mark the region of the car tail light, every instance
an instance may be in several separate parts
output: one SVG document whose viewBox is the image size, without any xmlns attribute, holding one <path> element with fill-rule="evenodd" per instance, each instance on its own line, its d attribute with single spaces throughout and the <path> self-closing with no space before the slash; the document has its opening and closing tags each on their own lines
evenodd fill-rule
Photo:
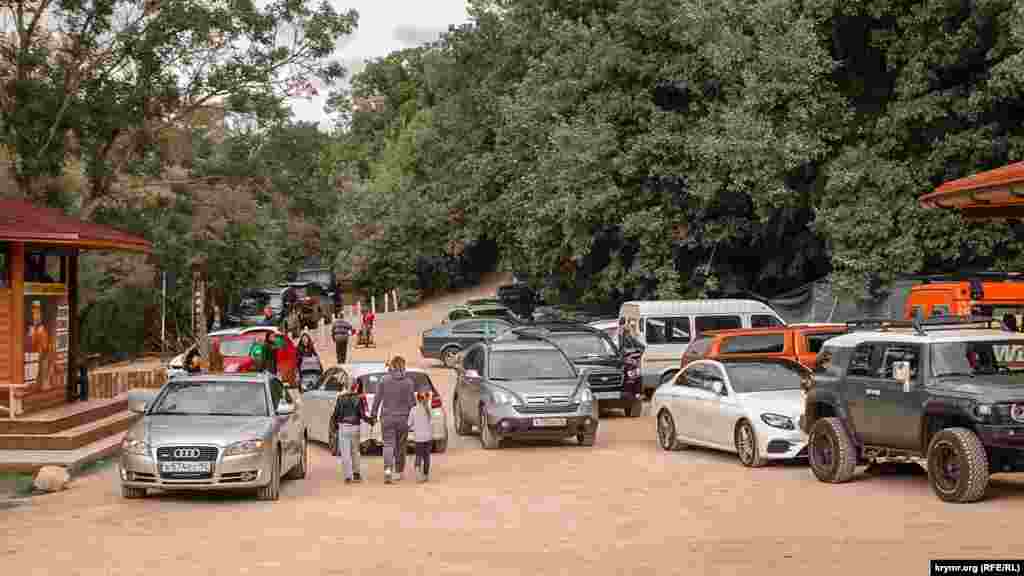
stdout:
<svg viewBox="0 0 1024 576">
<path fill-rule="evenodd" d="M 436 394 L 435 393 L 432 397 L 431 407 L 434 408 L 441 408 L 442 406 L 442 401 L 440 395 Z"/>
</svg>

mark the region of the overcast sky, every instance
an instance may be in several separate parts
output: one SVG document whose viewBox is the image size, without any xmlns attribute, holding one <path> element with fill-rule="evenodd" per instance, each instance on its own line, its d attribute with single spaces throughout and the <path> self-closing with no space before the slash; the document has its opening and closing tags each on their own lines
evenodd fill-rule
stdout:
<svg viewBox="0 0 1024 576">
<path fill-rule="evenodd" d="M 353 36 L 345 43 L 339 45 L 336 57 L 342 60 L 351 73 L 358 72 L 365 60 L 383 56 L 393 51 L 435 40 L 453 24 L 457 25 L 468 21 L 465 0 L 331 0 L 338 10 L 355 9 L 359 14 L 358 28 Z M 326 119 L 322 109 L 328 92 L 321 89 L 320 96 L 309 100 L 294 100 L 291 105 L 297 120 L 321 121 Z"/>
</svg>

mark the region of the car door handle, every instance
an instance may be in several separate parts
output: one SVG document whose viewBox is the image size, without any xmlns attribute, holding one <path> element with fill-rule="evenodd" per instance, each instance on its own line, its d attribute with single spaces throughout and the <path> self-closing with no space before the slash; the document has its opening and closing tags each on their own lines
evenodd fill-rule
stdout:
<svg viewBox="0 0 1024 576">
<path fill-rule="evenodd" d="M 865 389 L 865 392 L 867 396 L 880 397 L 880 390 L 876 389 Z"/>
</svg>

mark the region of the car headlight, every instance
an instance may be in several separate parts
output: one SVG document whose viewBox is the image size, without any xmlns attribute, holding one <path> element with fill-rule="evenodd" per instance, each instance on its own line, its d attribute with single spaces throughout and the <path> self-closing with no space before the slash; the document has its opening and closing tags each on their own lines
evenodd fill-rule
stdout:
<svg viewBox="0 0 1024 576">
<path fill-rule="evenodd" d="M 777 414 L 769 413 L 761 414 L 761 420 L 768 425 L 776 428 L 788 430 L 794 430 L 795 426 L 792 419 L 789 417 Z"/>
<path fill-rule="evenodd" d="M 515 404 L 517 400 L 515 396 L 509 392 L 498 389 L 494 389 L 492 392 L 495 403 L 499 405 Z"/>
<path fill-rule="evenodd" d="M 224 456 L 232 456 L 259 453 L 264 449 L 264 441 L 261 439 L 252 439 L 233 443 L 226 448 L 224 452 Z"/>
<path fill-rule="evenodd" d="M 151 451 L 149 445 L 144 441 L 140 439 L 126 437 L 122 443 L 122 451 L 129 454 L 142 455 L 149 455 Z"/>
<path fill-rule="evenodd" d="M 593 394 L 589 387 L 582 387 L 577 395 L 577 399 L 582 403 L 591 403 L 594 399 Z"/>
</svg>

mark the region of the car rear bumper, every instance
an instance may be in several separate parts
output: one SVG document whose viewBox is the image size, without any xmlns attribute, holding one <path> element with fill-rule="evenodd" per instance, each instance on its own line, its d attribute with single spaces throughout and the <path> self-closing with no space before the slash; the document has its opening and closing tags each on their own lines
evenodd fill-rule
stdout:
<svg viewBox="0 0 1024 576">
<path fill-rule="evenodd" d="M 209 478 L 179 479 L 165 478 L 159 471 L 157 461 L 151 457 L 133 454 L 121 454 L 119 472 L 122 485 L 135 488 L 153 488 L 163 490 L 221 490 L 257 488 L 267 485 L 271 481 L 272 460 L 264 454 L 223 457 L 213 463 L 213 471 Z"/>
</svg>

